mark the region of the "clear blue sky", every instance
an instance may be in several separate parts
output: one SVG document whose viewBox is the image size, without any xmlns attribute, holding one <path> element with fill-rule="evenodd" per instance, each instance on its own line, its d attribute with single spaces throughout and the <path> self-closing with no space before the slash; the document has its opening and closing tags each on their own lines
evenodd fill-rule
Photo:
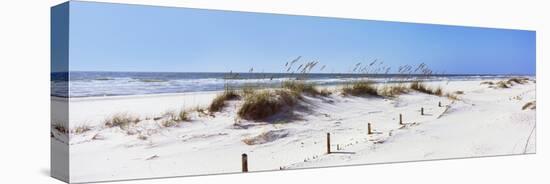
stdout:
<svg viewBox="0 0 550 184">
<path fill-rule="evenodd" d="M 285 63 L 299 56 L 305 61 L 315 60 L 326 66 L 325 72 L 348 72 L 357 62 L 369 62 L 375 59 L 382 61 L 394 69 L 403 64 L 415 65 L 424 62 L 437 72 L 469 74 L 535 74 L 535 31 L 495 29 L 404 23 L 266 14 L 145 6 L 97 3 L 72 1 L 70 11 L 70 71 L 125 71 L 210 72 L 247 71 L 253 66 L 255 71 L 282 72 Z"/>
</svg>

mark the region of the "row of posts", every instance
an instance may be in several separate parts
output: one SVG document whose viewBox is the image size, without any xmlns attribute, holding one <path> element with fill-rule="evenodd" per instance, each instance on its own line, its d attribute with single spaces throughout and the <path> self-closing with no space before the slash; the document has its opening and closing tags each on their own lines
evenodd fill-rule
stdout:
<svg viewBox="0 0 550 184">
<path fill-rule="evenodd" d="M 243 154 L 241 155 L 242 159 L 242 172 L 248 172 L 248 158 L 247 154 Z M 327 133 L 327 141 L 326 139 L 327 145 L 326 143 L 327 149 L 327 154 L 331 154 L 332 153 L 331 150 L 330 133 Z M 373 133 L 372 131 L 371 124 L 372 123 L 368 123 L 368 128 L 367 132 L 369 135 Z M 399 125 L 403 125 L 403 123 L 402 114 L 399 114 Z M 421 115 L 424 115 L 424 109 L 425 108 L 421 107 Z M 438 107 L 442 107 L 441 102 L 439 102 L 438 105 Z"/>
</svg>

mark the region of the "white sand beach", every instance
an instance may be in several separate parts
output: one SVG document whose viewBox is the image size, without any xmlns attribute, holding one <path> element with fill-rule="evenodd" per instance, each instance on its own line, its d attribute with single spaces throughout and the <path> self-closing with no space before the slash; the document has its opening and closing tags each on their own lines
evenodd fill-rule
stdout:
<svg viewBox="0 0 550 184">
<path fill-rule="evenodd" d="M 536 144 L 535 119 L 536 110 L 529 108 L 523 109 L 524 104 L 535 101 L 536 84 L 533 79 L 524 84 L 514 84 L 507 88 L 491 88 L 481 80 L 425 82 L 427 86 L 440 87 L 446 92 L 457 94 L 458 100 L 413 91 L 393 98 L 343 96 L 336 92 L 326 97 L 305 96 L 299 104 L 306 108 L 294 110 L 295 118 L 288 121 L 274 122 L 257 122 L 239 119 L 236 114 L 242 100 L 230 100 L 226 108 L 211 115 L 193 110 L 207 107 L 219 92 L 206 92 L 154 95 L 76 98 L 70 99 L 70 130 L 85 126 L 91 129 L 80 132 L 70 132 L 70 182 L 77 182 L 182 176 L 241 172 L 241 154 L 248 154 L 249 172 L 290 169 L 440 159 L 535 153 Z M 165 111 L 187 109 L 191 120 L 178 123 L 172 127 L 163 127 L 160 121 Z M 130 128 L 106 127 L 103 120 L 121 113 L 136 117 L 141 120 Z M 326 134 L 331 133 L 331 154 L 327 154 Z M 368 123 L 372 124 L 372 134 L 368 134 Z M 399 125 L 399 113 L 403 118 L 403 125 Z M 419 111 L 424 108 L 424 115 Z M 337 86 L 329 88 L 335 90 Z"/>
</svg>

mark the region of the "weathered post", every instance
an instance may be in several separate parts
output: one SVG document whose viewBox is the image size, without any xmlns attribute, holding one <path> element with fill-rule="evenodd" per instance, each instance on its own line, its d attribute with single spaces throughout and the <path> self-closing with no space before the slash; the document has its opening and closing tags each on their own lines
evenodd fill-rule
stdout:
<svg viewBox="0 0 550 184">
<path fill-rule="evenodd" d="M 242 157 L 242 172 L 248 172 L 248 165 L 247 154 L 244 154 L 243 152 Z"/>
<path fill-rule="evenodd" d="M 372 134 L 371 123 L 368 123 L 368 134 Z"/>
<path fill-rule="evenodd" d="M 330 146 L 331 145 L 330 142 L 330 133 L 327 133 L 327 154 L 330 154 L 331 153 Z"/>
<path fill-rule="evenodd" d="M 439 101 L 438 106 L 438 107 L 442 107 L 441 101 Z"/>
<path fill-rule="evenodd" d="M 425 108 L 421 107 L 421 115 L 424 115 L 424 109 Z"/>
<path fill-rule="evenodd" d="M 399 114 L 399 124 L 402 125 L 403 125 L 402 116 L 402 114 Z"/>
</svg>

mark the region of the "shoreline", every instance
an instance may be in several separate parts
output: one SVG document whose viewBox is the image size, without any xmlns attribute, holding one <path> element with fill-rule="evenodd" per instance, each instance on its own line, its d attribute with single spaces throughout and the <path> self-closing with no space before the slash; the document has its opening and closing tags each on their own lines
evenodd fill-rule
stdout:
<svg viewBox="0 0 550 184">
<path fill-rule="evenodd" d="M 192 92 L 170 93 L 165 93 L 147 94 L 125 95 L 102 96 L 77 97 L 68 97 L 70 98 L 63 97 L 51 96 L 52 98 L 61 99 L 67 99 L 71 102 L 91 101 L 98 100 L 108 100 L 129 99 L 134 99 L 147 98 L 168 97 L 180 96 L 191 95 L 202 95 L 206 94 L 219 93 L 224 91 L 222 90 L 218 90 L 216 91 L 200 91 Z"/>
<path fill-rule="evenodd" d="M 120 97 L 120 98 L 143 97 L 165 96 L 178 95 L 198 93 L 213 93 L 223 91 L 223 89 L 218 90 L 191 91 L 185 92 L 167 92 L 144 94 L 115 95 L 93 96 L 76 96 L 72 97 L 58 96 L 54 96 L 50 95 L 51 97 L 60 98 L 67 98 L 75 101 L 89 99 L 97 99 L 99 100 L 104 99 L 108 99 Z M 523 77 L 531 79 L 535 79 L 537 77 L 533 75 L 495 75 L 497 76 L 490 75 L 486 78 L 482 77 L 481 78 L 459 79 L 452 79 L 448 78 L 442 79 L 437 79 L 439 78 L 424 80 L 419 80 L 425 83 L 438 82 L 454 82 L 467 81 L 490 80 L 500 80 L 508 78 L 519 77 Z M 376 84 L 386 84 L 405 83 L 409 83 L 415 81 L 415 79 L 401 79 L 403 78 L 396 79 L 392 79 L 385 81 L 377 81 L 375 77 L 374 80 L 370 80 Z M 341 86 L 346 85 L 345 82 L 340 82 L 333 84 L 317 84 L 318 88 L 322 88 L 334 86 Z M 276 89 L 277 87 L 263 86 L 259 88 Z M 369 80 L 362 78 L 355 79 L 350 79 L 350 81 L 363 80 Z M 236 88 L 236 90 L 240 90 L 241 86 Z M 312 79 L 314 84 L 316 79 Z M 303 81 L 308 82 L 308 79 Z"/>
</svg>

